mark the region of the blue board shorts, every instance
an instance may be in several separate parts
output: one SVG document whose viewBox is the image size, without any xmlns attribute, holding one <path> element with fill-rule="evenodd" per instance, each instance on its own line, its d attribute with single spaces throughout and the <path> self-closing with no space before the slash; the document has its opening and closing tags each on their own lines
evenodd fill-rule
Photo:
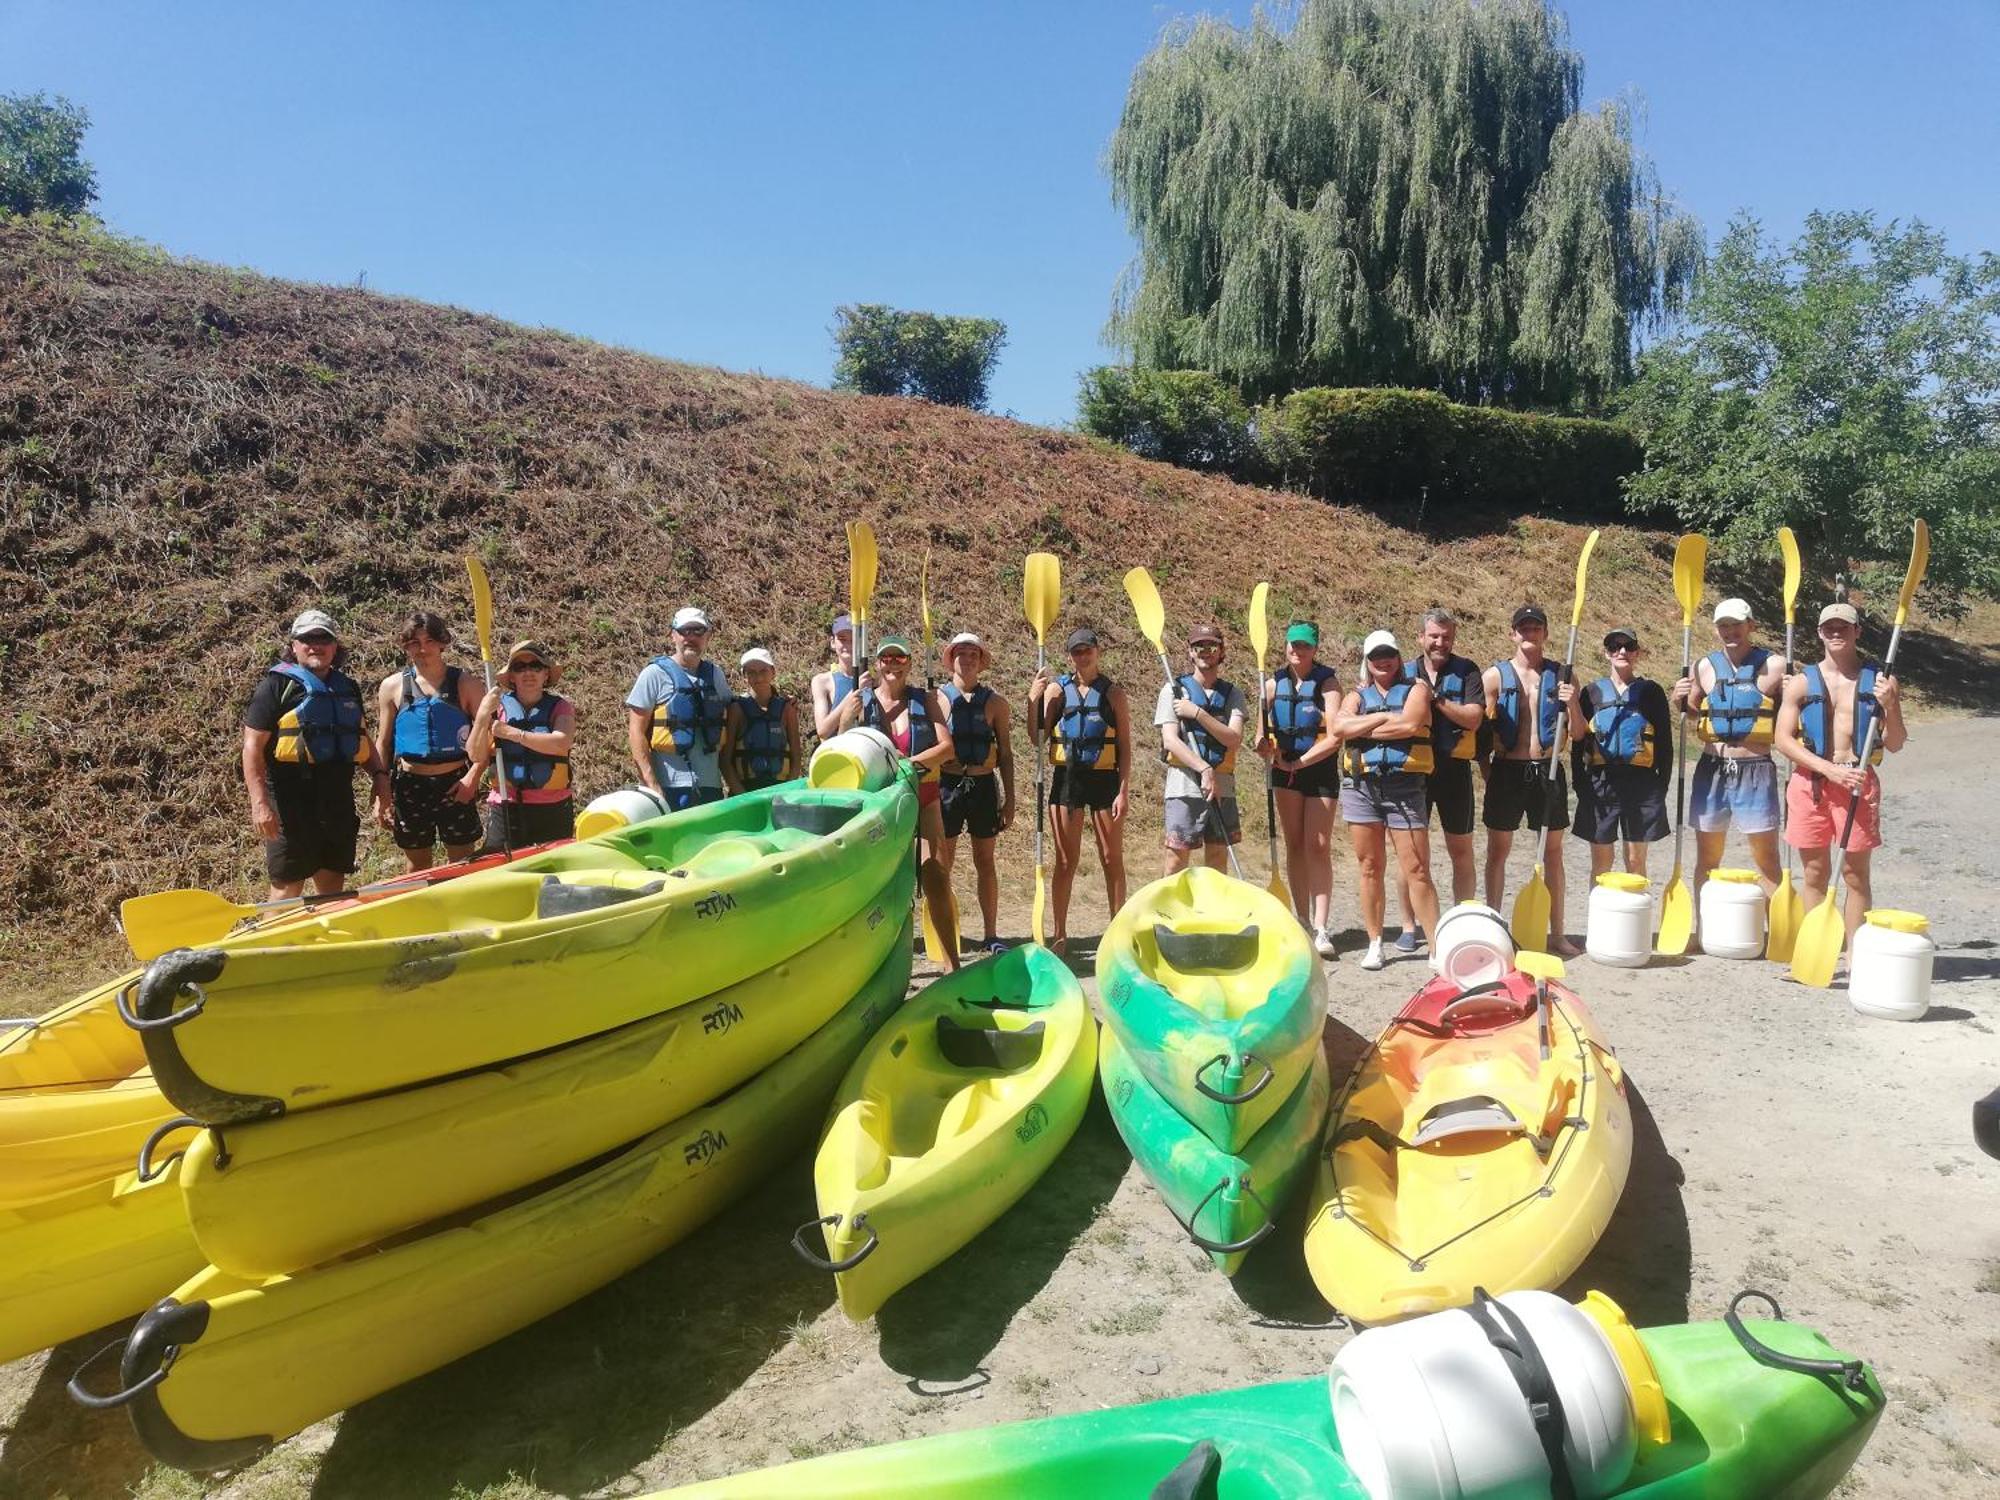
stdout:
<svg viewBox="0 0 2000 1500">
<path fill-rule="evenodd" d="M 1700 756 L 1692 779 L 1690 815 L 1696 829 L 1703 833 L 1726 832 L 1732 825 L 1745 835 L 1776 831 L 1779 823 L 1778 785 L 1774 763 L 1767 755 L 1753 758 L 1727 758 L 1706 751 Z"/>
</svg>

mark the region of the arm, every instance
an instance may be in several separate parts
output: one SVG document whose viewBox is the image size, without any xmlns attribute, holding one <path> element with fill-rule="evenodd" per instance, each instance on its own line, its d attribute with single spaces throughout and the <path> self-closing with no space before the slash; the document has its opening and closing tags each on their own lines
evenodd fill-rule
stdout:
<svg viewBox="0 0 2000 1500">
<path fill-rule="evenodd" d="M 652 762 L 650 747 L 650 711 L 627 704 L 628 747 L 641 784 L 656 792 L 661 790 Z"/>
<path fill-rule="evenodd" d="M 264 759 L 265 751 L 272 737 L 270 731 L 255 729 L 246 725 L 243 729 L 241 755 L 243 772 L 248 794 L 251 824 L 260 838 L 267 841 L 276 838 L 280 831 L 280 824 L 270 792 Z"/>
<path fill-rule="evenodd" d="M 383 679 L 378 688 L 377 701 L 378 727 L 375 739 L 375 765 L 378 770 L 386 771 L 394 767 L 394 721 L 400 706 L 401 688 L 401 677 L 392 675 Z"/>
<path fill-rule="evenodd" d="M 727 793 L 732 796 L 739 795 L 743 790 L 733 756 L 727 754 L 719 747 L 718 751 L 721 771 Z M 730 745 L 738 731 L 742 716 L 740 706 L 733 702 L 726 707 L 722 746 Z"/>
<path fill-rule="evenodd" d="M 788 744 L 788 768 L 792 776 L 803 776 L 808 768 L 803 749 L 797 702 L 787 702 L 783 718 L 784 727 Z"/>
<path fill-rule="evenodd" d="M 1699 715 L 1705 706 L 1706 695 L 1713 685 L 1712 671 L 1705 671 L 1708 665 L 1705 657 L 1693 663 L 1688 678 L 1682 680 L 1687 683 L 1687 691 L 1682 698 L 1683 712 L 1692 715 Z M 1697 735 L 1706 743 L 1712 742 L 1712 736 L 1704 731 L 1702 719 L 1697 718 L 1696 727 Z M 1677 693 L 1681 684 L 1676 683 Z"/>
<path fill-rule="evenodd" d="M 815 733 L 822 740 L 830 738 L 839 732 L 839 716 L 832 701 L 833 674 L 829 672 L 815 675 L 811 680 L 810 687 Z"/>
<path fill-rule="evenodd" d="M 1015 808 L 1015 762 L 1011 734 L 1011 708 L 1007 701 L 996 694 L 988 703 L 988 718 L 995 737 L 996 749 L 996 770 L 1002 779 L 1001 824 L 1003 831 L 1012 824 Z"/>
<path fill-rule="evenodd" d="M 1359 689 L 1347 692 L 1342 698 L 1339 716 L 1335 723 L 1335 729 L 1342 739 L 1374 738 L 1391 720 L 1392 716 L 1385 711 L 1362 713 L 1359 707 Z"/>
<path fill-rule="evenodd" d="M 1908 737 L 1901 706 L 1899 682 L 1892 676 L 1885 674 L 1878 676 L 1875 692 L 1882 725 L 1879 737 L 1885 749 L 1891 753 L 1899 752 L 1907 742 Z"/>
<path fill-rule="evenodd" d="M 1671 782 L 1675 768 L 1672 712 L 1666 693 L 1655 684 L 1654 691 L 1649 697 L 1646 707 L 1646 715 L 1654 733 L 1655 752 L 1653 768 L 1663 786 Z"/>
<path fill-rule="evenodd" d="M 1122 822 L 1126 811 L 1134 757 L 1134 745 L 1131 735 L 1132 725 L 1127 694 L 1123 688 L 1114 686 L 1106 706 L 1112 717 L 1120 747 L 1116 772 L 1118 779 L 1118 790 L 1111 808 L 1113 823 Z"/>
<path fill-rule="evenodd" d="M 1806 694 L 1806 679 L 1802 673 L 1787 680 L 1774 728 L 1774 746 L 1792 765 L 1853 790 L 1858 790 L 1866 783 L 1862 768 L 1839 766 L 1807 750 L 1799 732 L 1803 704 Z"/>
<path fill-rule="evenodd" d="M 1567 712 L 1570 738 L 1579 744 L 1589 736 L 1591 729 L 1589 718 L 1590 708 L 1588 687 L 1573 692 L 1567 700 Z"/>
<path fill-rule="evenodd" d="M 472 728 L 467 744 L 467 752 L 478 762 L 483 764 L 490 759 L 495 737 L 495 725 L 502 693 L 498 686 L 484 695 L 473 716 Z"/>
<path fill-rule="evenodd" d="M 1244 712 L 1240 707 L 1230 712 L 1226 723 L 1190 698 L 1182 696 L 1175 698 L 1177 721 L 1193 720 L 1228 750 L 1240 748 L 1243 738 Z"/>
<path fill-rule="evenodd" d="M 476 798 L 486 769 L 491 760 L 491 744 L 483 753 L 475 750 L 469 735 L 466 747 L 468 759 L 467 769 L 457 780 L 455 788 L 456 800 L 470 802 Z M 460 710 L 475 721 L 485 696 L 482 681 L 473 677 L 469 670 L 461 670 L 457 680 L 457 700 Z"/>
<path fill-rule="evenodd" d="M 1429 739 L 1431 690 L 1427 683 L 1419 681 L 1411 686 L 1400 714 L 1392 716 L 1385 715 L 1384 733 L 1390 738 Z"/>
</svg>

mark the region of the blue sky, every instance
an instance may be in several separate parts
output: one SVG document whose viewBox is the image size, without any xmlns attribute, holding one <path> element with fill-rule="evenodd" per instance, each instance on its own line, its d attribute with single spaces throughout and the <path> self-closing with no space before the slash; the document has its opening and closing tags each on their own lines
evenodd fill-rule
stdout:
<svg viewBox="0 0 2000 1500">
<path fill-rule="evenodd" d="M 87 0 L 0 0 L 0 92 L 58 91 L 89 108 L 103 214 L 113 226 L 184 254 L 300 279 L 351 282 L 569 330 L 667 356 L 825 383 L 833 358 L 827 330 L 837 303 L 870 301 L 1003 318 L 1011 332 L 993 387 L 993 409 L 1056 424 L 1073 416 L 1076 372 L 1112 357 L 1098 339 L 1129 244 L 1099 164 L 1133 66 L 1182 6 L 1103 0 L 814 4 L 272 3 L 97 4 Z M 1648 102 L 1642 137 L 1665 181 L 1715 234 L 1742 207 L 1789 235 L 1812 207 L 1862 207 L 1943 227 L 1958 250 L 2000 249 L 2000 2 L 1960 0 L 1578 0 L 1567 8 L 1591 100 L 1637 87 Z"/>
</svg>

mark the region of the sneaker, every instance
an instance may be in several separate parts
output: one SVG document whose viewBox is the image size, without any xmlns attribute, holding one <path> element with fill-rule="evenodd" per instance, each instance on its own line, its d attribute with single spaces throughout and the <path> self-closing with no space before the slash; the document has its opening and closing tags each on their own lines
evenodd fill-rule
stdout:
<svg viewBox="0 0 2000 1500">
<path fill-rule="evenodd" d="M 1394 943 L 1395 951 L 1401 955 L 1413 955 L 1425 944 L 1425 936 L 1420 925 L 1414 925 L 1402 929 Z"/>
<path fill-rule="evenodd" d="M 1386 965 L 1380 937 L 1371 940 L 1367 950 L 1359 964 L 1360 969 L 1370 971 L 1380 970 Z"/>
<path fill-rule="evenodd" d="M 1009 945 L 996 937 L 986 940 L 981 946 L 981 951 L 990 955 L 998 955 L 1009 951 Z"/>
<path fill-rule="evenodd" d="M 1337 950 L 1332 933 L 1328 928 L 1322 927 L 1314 930 L 1312 934 L 1312 943 L 1317 954 L 1323 959 L 1331 961 L 1337 959 Z"/>
</svg>

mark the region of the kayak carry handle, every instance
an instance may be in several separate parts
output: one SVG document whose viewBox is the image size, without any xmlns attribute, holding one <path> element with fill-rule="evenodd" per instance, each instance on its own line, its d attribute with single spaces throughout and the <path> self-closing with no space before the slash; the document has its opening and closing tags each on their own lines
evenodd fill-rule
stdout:
<svg viewBox="0 0 2000 1500">
<path fill-rule="evenodd" d="M 1464 1014 L 1482 1012 L 1505 1013 L 1518 1018 L 1524 1017 L 1534 1009 L 1533 1003 L 1524 1008 L 1507 997 L 1488 993 L 1483 988 L 1465 993 L 1446 1004 L 1438 1013 L 1439 1023 L 1448 1022 Z"/>
<path fill-rule="evenodd" d="M 829 1260 L 810 1249 L 804 1241 L 808 1231 L 840 1223 L 843 1215 L 833 1214 L 802 1224 L 794 1233 L 791 1240 L 793 1249 L 808 1264 L 818 1270 L 837 1274 L 855 1268 L 879 1246 L 879 1237 L 872 1225 L 868 1223 L 866 1213 L 856 1215 L 852 1228 L 866 1230 L 867 1238 L 863 1245 L 851 1255 L 839 1261 Z"/>
<path fill-rule="evenodd" d="M 1263 1076 L 1241 1093 L 1229 1094 L 1219 1091 L 1205 1082 L 1203 1075 L 1219 1064 L 1226 1066 L 1229 1060 L 1227 1054 L 1218 1054 L 1200 1067 L 1194 1075 L 1194 1084 L 1198 1091 L 1210 1099 L 1225 1105 L 1238 1105 L 1246 1103 L 1255 1098 L 1273 1081 L 1274 1073 L 1269 1063 L 1251 1053 L 1246 1053 L 1243 1060 L 1245 1064 L 1254 1063 L 1263 1068 Z"/>
<path fill-rule="evenodd" d="M 110 1410 L 127 1404 L 163 1381 L 169 1372 L 165 1365 L 156 1368 L 133 1385 L 102 1395 L 89 1390 L 85 1383 L 87 1374 L 109 1355 L 123 1353 L 128 1340 L 119 1338 L 102 1347 L 79 1365 L 66 1384 L 67 1392 L 74 1401 L 90 1410 Z"/>
<path fill-rule="evenodd" d="M 151 1132 L 140 1148 L 137 1159 L 136 1173 L 140 1182 L 151 1182 L 163 1174 L 184 1155 L 184 1149 L 174 1153 L 156 1167 L 152 1161 L 152 1154 L 164 1137 L 177 1130 L 190 1127 L 199 1129 L 204 1123 L 191 1115 L 179 1115 L 164 1121 Z"/>
<path fill-rule="evenodd" d="M 1264 1213 L 1265 1222 L 1244 1239 L 1231 1243 L 1210 1240 L 1195 1229 L 1194 1224 L 1208 1204 L 1230 1184 L 1230 1178 L 1226 1175 L 1206 1194 L 1183 1226 L 1192 1241 L 1200 1248 L 1214 1254 L 1234 1254 L 1250 1250 L 1271 1234 L 1277 1225 L 1269 1207 L 1253 1188 L 1247 1174 L 1236 1180 L 1238 1188 L 1248 1193 Z"/>
<path fill-rule="evenodd" d="M 180 947 L 161 955 L 150 963 L 138 981 L 121 987 L 116 996 L 117 1012 L 128 1026 L 142 1033 L 172 1029 L 202 1013 L 207 997 L 203 984 L 219 977 L 228 955 L 219 949 L 192 950 Z M 193 995 L 193 1004 L 177 1010 L 173 1007 L 183 995 Z M 136 1010 L 130 997 L 137 990 Z"/>
<path fill-rule="evenodd" d="M 1838 1377 L 1848 1390 L 1860 1392 L 1867 1389 L 1866 1367 L 1864 1361 L 1815 1359 L 1787 1354 L 1763 1343 L 1750 1333 L 1737 1311 L 1740 1304 L 1749 1299 L 1757 1299 L 1768 1305 L 1775 1321 L 1785 1321 L 1781 1308 L 1773 1296 L 1760 1290 L 1746 1289 L 1736 1294 L 1725 1313 L 1724 1322 L 1745 1350 L 1759 1363 L 1808 1375 Z"/>
</svg>

